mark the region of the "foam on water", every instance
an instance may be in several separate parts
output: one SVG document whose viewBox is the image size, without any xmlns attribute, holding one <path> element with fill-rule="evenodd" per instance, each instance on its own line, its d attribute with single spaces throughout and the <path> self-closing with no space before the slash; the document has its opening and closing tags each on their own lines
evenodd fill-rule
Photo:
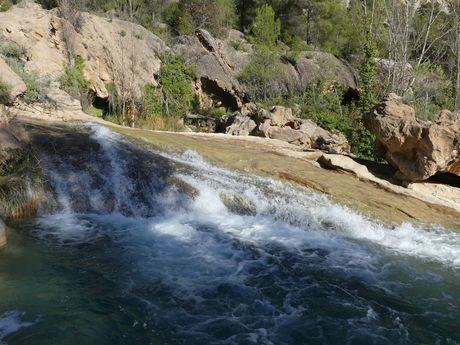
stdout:
<svg viewBox="0 0 460 345">
<path fill-rule="evenodd" d="M 200 197 L 195 204 L 195 212 L 205 209 L 207 205 L 212 205 L 212 209 L 218 208 L 214 215 L 218 217 L 222 215 L 223 205 L 218 196 L 220 191 L 229 189 L 238 192 L 246 197 L 257 206 L 258 215 L 296 225 L 303 231 L 328 231 L 331 237 L 342 236 L 346 238 L 367 241 L 405 255 L 410 255 L 430 260 L 435 260 L 454 267 L 460 267 L 460 234 L 435 225 L 427 226 L 416 226 L 407 222 L 395 227 L 390 227 L 367 218 L 345 207 L 334 204 L 325 196 L 292 187 L 273 180 L 250 176 L 246 176 L 212 166 L 195 153 L 189 151 L 178 157 L 168 156 L 192 167 L 200 171 L 192 176 L 180 176 L 185 180 L 201 190 Z M 205 184 L 209 189 L 202 189 Z M 294 238 L 291 242 L 298 243 Z"/>
<path fill-rule="evenodd" d="M 91 137 L 100 144 L 103 158 L 98 156 L 97 161 L 110 162 L 108 171 L 101 173 L 75 170 L 76 177 L 69 178 L 67 162 L 54 160 L 52 179 L 60 210 L 40 217 L 36 223 L 35 234 L 49 245 L 103 244 L 97 254 L 116 258 L 116 276 L 106 277 L 111 281 L 119 280 L 119 271 L 123 273 L 122 290 L 148 307 L 150 313 L 164 317 L 167 324 L 174 324 L 176 334 L 214 344 L 289 344 L 285 332 L 313 332 L 332 321 L 313 302 L 305 303 L 313 296 L 349 316 L 343 320 L 338 318 L 336 327 L 348 335 L 347 341 L 371 340 L 377 343 L 408 337 L 405 314 L 393 309 L 401 306 L 400 297 L 413 289 L 411 279 L 415 276 L 419 285 L 446 284 L 439 275 L 429 272 L 417 273 L 417 266 L 426 264 L 457 270 L 460 266 L 460 234 L 437 227 L 426 228 L 409 224 L 392 227 L 367 218 L 347 208 L 334 204 L 326 196 L 277 181 L 235 172 L 213 166 L 192 150 L 178 156 L 153 151 L 149 180 L 143 182 L 141 192 L 135 180 L 136 164 L 121 148 L 129 145 L 105 128 L 91 124 Z M 231 212 L 223 201 L 222 195 L 238 196 L 253 212 Z M 167 291 L 174 306 L 162 309 L 154 294 L 147 296 L 141 292 L 153 287 Z M 197 192 L 189 195 L 177 186 L 164 182 L 169 173 Z M 82 195 L 89 200 L 93 197 L 94 203 L 88 202 L 88 211 L 80 212 L 74 209 L 76 195 Z M 360 290 L 363 281 L 378 295 L 388 299 L 380 304 Z M 124 186 L 115 193 L 115 207 L 106 207 L 109 189 Z M 221 335 L 212 335 L 215 329 L 230 329 L 231 336 L 220 342 L 216 340 Z M 156 161 L 162 159 L 168 163 L 168 174 L 161 174 Z M 426 305 L 436 305 L 436 299 L 418 292 Z M 311 310 L 318 315 L 311 324 L 304 323 Z M 454 301 L 451 307 L 454 313 L 460 308 Z M 318 343 L 327 339 L 318 331 Z M 98 187 L 96 181 L 104 181 L 104 185 Z M 455 296 L 448 285 L 445 290 Z"/>
<path fill-rule="evenodd" d="M 398 253 L 441 262 L 449 266 L 460 267 L 460 234 L 436 226 L 422 227 L 407 223 L 392 228 L 367 218 L 345 207 L 333 204 L 326 196 L 269 179 L 246 175 L 213 166 L 207 162 L 197 153 L 190 150 L 181 155 L 173 155 L 156 152 L 170 161 L 180 163 L 174 175 L 198 190 L 199 194 L 185 210 L 178 205 L 178 195 L 170 188 L 160 196 L 155 196 L 157 210 L 159 205 L 170 211 L 167 218 L 154 226 L 157 231 L 168 232 L 177 237 L 190 238 L 192 232 L 187 222 L 199 220 L 203 223 L 209 223 L 243 239 L 254 241 L 270 241 L 294 247 L 320 238 L 327 244 L 352 240 L 365 241 Z M 151 206 L 134 202 L 135 187 L 128 173 L 129 157 L 122 155 L 118 147 L 122 142 L 119 135 L 102 126 L 90 124 L 91 137 L 99 143 L 106 158 L 110 165 L 108 170 L 100 175 L 115 195 L 115 207 L 110 213 L 122 213 L 135 216 L 140 214 L 140 208 Z M 78 184 L 79 190 L 85 190 L 94 211 L 104 213 L 100 201 L 103 197 L 103 191 L 95 188 L 86 172 L 75 172 L 72 178 L 59 176 L 59 168 L 49 172 L 62 210 L 58 215 L 53 215 L 51 222 L 61 218 L 63 228 L 69 229 L 60 235 L 83 239 L 89 235 L 87 229 L 81 229 L 81 225 L 72 223 L 72 197 L 69 191 L 73 188 L 72 181 Z M 257 210 L 255 217 L 242 217 L 229 212 L 221 199 L 221 192 L 244 196 Z M 158 179 L 154 171 L 152 171 L 151 181 Z M 60 162 L 66 171 L 72 168 Z M 152 195 L 155 190 L 149 190 Z"/>
<path fill-rule="evenodd" d="M 35 322 L 28 322 L 22 321 L 24 314 L 23 312 L 16 310 L 12 310 L 0 315 L 0 344 L 4 344 L 3 341 L 7 336 L 23 328 L 32 326 Z"/>
</svg>

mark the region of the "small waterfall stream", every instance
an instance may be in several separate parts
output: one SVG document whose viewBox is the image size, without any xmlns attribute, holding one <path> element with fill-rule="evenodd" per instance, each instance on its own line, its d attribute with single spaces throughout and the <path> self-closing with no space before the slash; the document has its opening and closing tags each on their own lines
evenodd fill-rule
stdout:
<svg viewBox="0 0 460 345">
<path fill-rule="evenodd" d="M 459 344 L 460 337 L 460 234 L 439 227 L 423 228 L 408 223 L 391 229 L 334 203 L 323 195 L 284 183 L 214 167 L 193 151 L 174 155 L 137 148 L 106 128 L 88 124 L 83 129 L 81 149 L 59 139 L 41 160 L 46 167 L 50 200 L 41 206 L 40 217 L 31 221 L 12 224 L 17 233 L 0 255 L 0 296 L 9 296 L 0 303 L 0 340 L 10 344 L 41 344 L 384 344 Z"/>
</svg>

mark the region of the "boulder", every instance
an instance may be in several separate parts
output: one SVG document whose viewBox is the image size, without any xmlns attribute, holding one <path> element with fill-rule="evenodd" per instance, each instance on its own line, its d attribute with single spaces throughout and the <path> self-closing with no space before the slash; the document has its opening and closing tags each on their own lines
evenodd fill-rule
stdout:
<svg viewBox="0 0 460 345">
<path fill-rule="evenodd" d="M 351 149 L 347 139 L 343 134 L 338 131 L 328 131 L 322 128 L 315 123 L 311 120 L 305 119 L 300 120 L 300 131 L 304 132 L 310 137 L 312 144 L 312 148 L 322 150 L 330 153 L 343 154 L 349 154 Z"/>
<path fill-rule="evenodd" d="M 226 134 L 238 136 L 249 136 L 253 132 L 257 125 L 250 117 L 243 115 L 238 112 L 233 115 L 225 119 L 223 119 L 224 131 Z"/>
<path fill-rule="evenodd" d="M 225 191 L 219 194 L 220 198 L 222 202 L 227 208 L 231 212 L 238 215 L 247 216 L 255 216 L 257 213 L 257 209 L 255 205 L 243 195 Z"/>
<path fill-rule="evenodd" d="M 27 89 L 26 85 L 23 81 L 9 66 L 0 56 L 0 82 L 5 83 L 8 87 L 8 94 L 5 100 L 0 100 L 0 103 L 5 102 L 3 103 L 9 104 L 13 102 L 19 96 L 24 93 Z"/>
<path fill-rule="evenodd" d="M 331 132 L 323 129 L 310 120 L 301 119 L 294 117 L 291 109 L 280 106 L 273 106 L 270 110 L 258 109 L 253 104 L 249 104 L 243 107 L 241 112 L 237 112 L 231 116 L 222 118 L 220 124 L 217 126 L 218 132 L 234 135 L 254 135 L 284 141 L 298 146 L 304 149 L 319 149 L 330 153 L 345 154 L 350 153 L 350 146 L 345 136 L 339 132 L 333 131 Z"/>
<path fill-rule="evenodd" d="M 322 154 L 317 160 L 320 165 L 328 169 L 334 170 L 345 171 L 351 173 L 355 175 L 359 178 L 365 179 L 369 179 L 372 177 L 369 171 L 366 166 L 360 164 L 351 158 L 343 155 L 327 154 Z"/>
<path fill-rule="evenodd" d="M 262 109 L 258 112 L 256 114 L 258 122 L 266 124 L 270 126 L 285 127 L 285 126 L 292 127 L 296 127 L 296 118 L 293 116 L 292 109 L 280 106 L 273 106 L 269 111 Z"/>
<path fill-rule="evenodd" d="M 414 69 L 410 63 L 397 62 L 393 60 L 381 58 L 374 58 L 377 68 L 377 80 L 379 84 L 383 87 L 388 85 L 389 81 L 389 75 L 394 75 L 396 79 L 395 82 L 403 89 L 407 88 L 411 92 L 410 86 L 413 81 L 414 77 L 417 77 Z"/>
<path fill-rule="evenodd" d="M 413 108 L 403 103 L 400 97 L 391 93 L 388 97 L 364 116 L 364 123 L 367 129 L 376 136 L 378 145 L 388 162 L 398 170 L 398 177 L 403 180 L 415 182 L 425 180 L 439 172 L 448 172 L 460 176 L 460 157 L 459 153 L 460 137 L 460 125 L 459 114 L 446 111 L 441 112 L 435 122 L 417 119 Z"/>
<path fill-rule="evenodd" d="M 217 119 L 212 117 L 200 115 L 198 114 L 193 114 L 187 113 L 186 116 L 186 121 L 188 125 L 191 125 L 193 130 L 206 133 L 212 133 L 216 132 L 216 128 L 218 124 L 218 123 Z"/>
<path fill-rule="evenodd" d="M 307 149 L 312 148 L 312 143 L 311 139 L 308 134 L 302 131 L 293 129 L 289 127 L 282 128 L 274 126 L 269 126 L 265 131 L 265 136 L 269 138 L 284 141 Z"/>
</svg>

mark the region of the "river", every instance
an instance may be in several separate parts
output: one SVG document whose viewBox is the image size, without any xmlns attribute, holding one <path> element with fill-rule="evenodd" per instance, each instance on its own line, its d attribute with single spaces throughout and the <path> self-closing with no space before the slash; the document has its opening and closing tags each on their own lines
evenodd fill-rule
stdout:
<svg viewBox="0 0 460 345">
<path fill-rule="evenodd" d="M 285 183 L 214 167 L 193 151 L 175 155 L 137 148 L 106 128 L 96 125 L 85 125 L 81 131 L 87 141 L 82 151 L 65 142 L 44 142 L 43 164 L 46 168 L 49 201 L 41 206 L 39 216 L 33 219 L 8 222 L 8 244 L 0 250 L 0 342 L 10 345 L 39 344 L 352 344 L 460 344 L 460 233 L 439 227 L 408 224 L 394 226 L 382 224 L 334 203 L 326 196 Z"/>
</svg>

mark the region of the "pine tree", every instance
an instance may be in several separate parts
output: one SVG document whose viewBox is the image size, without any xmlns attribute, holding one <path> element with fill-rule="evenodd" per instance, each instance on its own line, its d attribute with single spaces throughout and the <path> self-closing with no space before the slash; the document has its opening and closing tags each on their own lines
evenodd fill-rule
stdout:
<svg viewBox="0 0 460 345">
<path fill-rule="evenodd" d="M 376 59 L 378 52 L 370 31 L 366 34 L 366 39 L 363 46 L 363 62 L 361 66 L 360 72 L 361 92 L 361 107 L 364 112 L 369 111 L 375 104 L 377 100 L 375 92 L 377 75 L 377 68 Z"/>
</svg>

